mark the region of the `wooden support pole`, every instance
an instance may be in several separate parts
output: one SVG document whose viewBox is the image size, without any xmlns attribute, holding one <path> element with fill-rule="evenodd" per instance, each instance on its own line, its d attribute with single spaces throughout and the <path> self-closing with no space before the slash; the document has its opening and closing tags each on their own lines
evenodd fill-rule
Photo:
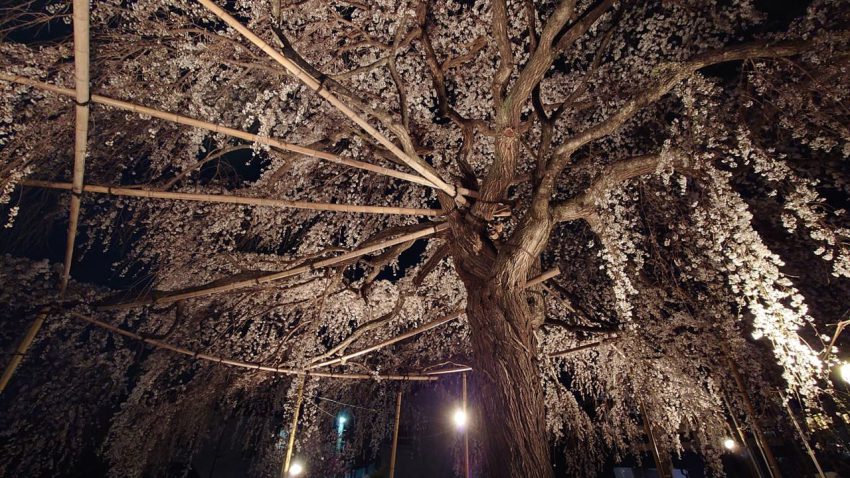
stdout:
<svg viewBox="0 0 850 478">
<path fill-rule="evenodd" d="M 672 478 L 672 471 L 667 467 L 665 462 L 663 462 L 649 421 L 647 413 L 642 401 L 640 403 L 641 414 L 643 418 L 645 432 L 650 443 L 650 449 L 660 478 Z"/>
<path fill-rule="evenodd" d="M 453 186 L 444 182 L 428 164 L 416 158 L 410 157 L 367 121 L 340 100 L 323 86 L 322 81 L 313 77 L 294 62 L 287 58 L 266 42 L 243 25 L 226 11 L 210 0 L 198 0 L 198 2 L 284 67 L 292 75 L 327 101 L 333 106 L 365 131 L 400 160 L 449 196 L 455 197 L 458 193 Z M 462 197 L 458 196 L 457 200 L 462 202 Z"/>
<path fill-rule="evenodd" d="M 550 357 L 561 357 L 568 356 L 581 351 L 602 346 L 613 343 L 619 339 L 619 337 L 613 334 L 612 336 L 601 340 L 595 341 L 585 344 L 561 351 L 555 352 L 549 354 Z"/>
<path fill-rule="evenodd" d="M 748 443 L 746 436 L 739 424 L 734 411 L 731 407 L 724 393 L 721 396 L 725 407 L 728 412 L 738 437 L 747 455 L 748 460 L 753 476 L 759 478 L 763 478 L 762 472 L 760 467 L 751 448 Z"/>
<path fill-rule="evenodd" d="M 464 460 L 465 478 L 470 478 L 469 442 L 469 423 L 467 407 L 467 374 L 465 371 L 462 375 L 462 407 L 464 415 L 467 417 L 467 425 L 464 429 Z"/>
<path fill-rule="evenodd" d="M 464 310 L 460 309 L 435 320 L 401 334 L 397 336 L 361 350 L 319 363 L 308 366 L 307 369 L 312 369 L 346 362 L 351 359 L 368 353 L 398 342 L 432 329 L 449 322 L 453 321 L 464 314 Z"/>
<path fill-rule="evenodd" d="M 768 470 L 772 478 L 777 478 L 782 476 L 778 463 L 770 448 L 758 422 L 758 416 L 747 392 L 746 386 L 737 366 L 730 356 L 726 355 L 728 366 L 738 389 L 747 413 L 756 443 L 768 467 Z"/>
<path fill-rule="evenodd" d="M 394 478 L 395 470 L 396 466 L 397 448 L 399 432 L 402 395 L 402 391 L 398 389 L 397 394 L 393 439 L 392 444 L 390 462 L 389 478 Z"/>
<path fill-rule="evenodd" d="M 395 215 L 431 216 L 438 216 L 442 214 L 441 210 L 437 209 L 341 204 L 300 201 L 215 194 L 171 192 L 162 190 L 133 188 L 101 185 L 83 185 L 81 191 L 86 192 L 116 196 L 162 199 L 257 206 L 300 209 L 319 211 Z M 60 190 L 73 190 L 73 185 L 69 183 L 34 180 L 23 180 L 20 184 L 24 186 Z"/>
<path fill-rule="evenodd" d="M 293 414 L 285 459 L 281 472 L 281 478 L 286 478 L 289 472 L 295 441 L 300 410 L 303 400 L 305 384 L 307 379 L 307 375 L 304 375 L 300 382 L 295 405 L 293 410 Z"/>
<path fill-rule="evenodd" d="M 780 397 L 785 407 L 789 417 L 799 435 L 800 439 L 805 447 L 807 452 L 813 463 L 817 471 L 820 478 L 825 478 L 824 472 L 813 450 L 809 444 L 805 434 L 798 422 L 790 406 L 786 397 L 780 392 Z"/>
<path fill-rule="evenodd" d="M 4 391 L 14 373 L 20 364 L 35 338 L 43 323 L 47 315 L 47 310 L 45 309 L 39 312 L 27 331 L 25 335 L 19 343 L 13 356 L 3 373 L 2 378 L 0 378 L 0 394 Z"/>
<path fill-rule="evenodd" d="M 528 288 L 539 284 L 545 281 L 555 277 L 559 275 L 560 271 L 558 267 L 554 268 L 546 271 L 538 276 L 528 280 L 526 283 L 525 288 Z"/>
<path fill-rule="evenodd" d="M 73 24 L 75 71 L 75 134 L 74 159 L 69 221 L 66 244 L 66 248 L 63 273 L 60 286 L 60 294 L 64 294 L 69 280 L 80 210 L 87 146 L 90 92 L 89 81 L 89 0 L 73 0 Z"/>
<path fill-rule="evenodd" d="M 321 260 L 297 267 L 264 275 L 256 278 L 232 282 L 227 284 L 194 288 L 188 291 L 172 293 L 163 296 L 146 298 L 135 301 L 101 307 L 105 309 L 126 309 L 146 305 L 156 305 L 172 303 L 181 300 L 205 296 L 263 284 L 299 275 L 338 264 L 380 250 L 441 232 L 449 227 L 447 223 L 440 223 L 433 226 L 427 227 L 415 232 L 377 243 L 330 258 Z"/>
<path fill-rule="evenodd" d="M 308 148 L 277 140 L 269 137 L 258 135 L 212 123 L 127 102 L 99 95 L 93 94 L 89 97 L 91 102 L 101 104 L 187 126 L 194 127 L 249 141 L 274 147 L 333 163 L 364 170 L 434 188 L 434 184 L 419 176 L 359 161 L 353 160 L 329 153 Z M 75 97 L 75 91 L 24 77 L 0 73 L 0 80 L 21 84 L 70 97 Z"/>
<path fill-rule="evenodd" d="M 79 313 L 71 312 L 71 316 L 113 333 L 137 340 L 154 347 L 167 350 L 196 359 L 245 369 L 292 375 L 309 375 L 306 371 L 302 370 L 264 365 L 259 363 L 235 360 L 192 351 L 185 348 L 173 345 L 138 334 L 103 322 Z M 361 374 L 349 374 L 322 372 L 309 372 L 310 377 L 361 380 L 425 381 L 433 381 L 439 378 L 428 374 L 391 374 L 383 375 Z"/>
</svg>

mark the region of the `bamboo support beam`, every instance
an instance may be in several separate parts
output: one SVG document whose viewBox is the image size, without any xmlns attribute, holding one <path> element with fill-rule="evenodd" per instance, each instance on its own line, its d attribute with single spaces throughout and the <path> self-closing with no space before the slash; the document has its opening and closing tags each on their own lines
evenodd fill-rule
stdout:
<svg viewBox="0 0 850 478">
<path fill-rule="evenodd" d="M 348 374 L 321 372 L 309 372 L 302 370 L 264 365 L 259 363 L 235 360 L 192 351 L 182 347 L 176 346 L 129 331 L 106 323 L 79 313 L 71 312 L 71 316 L 88 323 L 116 334 L 137 340 L 154 347 L 167 350 L 196 359 L 241 368 L 290 375 L 308 375 L 312 377 L 340 379 L 365 380 L 423 381 L 432 381 L 438 378 L 427 374 L 390 374 L 386 375 L 370 374 Z"/>
<path fill-rule="evenodd" d="M 445 182 L 425 163 L 408 155 L 368 122 L 329 91 L 323 87 L 323 80 L 314 78 L 294 62 L 290 60 L 239 22 L 222 8 L 210 0 L 198 0 L 198 2 L 256 46 L 280 64 L 292 75 L 327 101 L 333 106 L 365 131 L 400 160 L 449 196 L 455 197 L 458 193 L 453 186 Z M 458 196 L 457 200 L 462 202 L 462 197 Z"/>
<path fill-rule="evenodd" d="M 307 367 L 308 370 L 332 365 L 340 363 L 344 364 L 351 359 L 385 347 L 425 332 L 444 324 L 455 320 L 465 313 L 463 309 L 458 309 L 444 316 L 427 323 L 419 327 L 412 329 L 397 336 L 361 350 L 319 363 Z M 527 281 L 525 288 L 533 286 L 558 275 L 560 272 L 558 268 L 554 268 L 545 272 L 538 276 Z"/>
<path fill-rule="evenodd" d="M 305 375 L 301 380 L 298 391 L 296 402 L 294 407 L 293 414 L 285 459 L 281 472 L 281 478 L 286 478 L 289 472 L 294 445 L 300 411 L 303 400 L 305 383 L 306 385 L 307 376 Z"/>
<path fill-rule="evenodd" d="M 432 376 L 444 375 L 451 374 L 461 373 L 473 371 L 472 367 L 464 366 L 462 367 L 457 367 L 445 369 L 441 369 L 429 371 L 425 372 L 425 375 Z"/>
<path fill-rule="evenodd" d="M 173 192 L 153 189 L 142 189 L 101 185 L 83 185 L 81 191 L 86 192 L 116 196 L 163 199 L 216 203 L 300 209 L 319 211 L 395 215 L 432 216 L 439 216 L 443 212 L 438 209 L 410 208 L 406 207 L 378 206 L 325 203 L 241 196 L 229 195 Z M 24 180 L 20 184 L 24 186 L 60 190 L 73 190 L 73 185 L 69 183 L 34 180 Z"/>
<path fill-rule="evenodd" d="M 596 341 L 592 342 L 568 349 L 562 351 L 550 353 L 548 357 L 561 357 L 568 356 L 575 353 L 585 350 L 605 345 L 610 344 L 618 340 L 618 336 L 614 335 L 611 337 Z"/>
<path fill-rule="evenodd" d="M 44 309 L 39 312 L 27 331 L 27 332 L 18 345 L 14 354 L 10 362 L 7 366 L 3 373 L 2 378 L 0 378 L 0 394 L 2 394 L 33 342 L 35 337 L 39 331 L 47 315 L 47 310 Z"/>
<path fill-rule="evenodd" d="M 534 286 L 559 275 L 560 271 L 558 267 L 554 268 L 546 271 L 540 275 L 531 279 L 527 281 L 525 286 L 526 288 Z"/>
<path fill-rule="evenodd" d="M 400 389 L 397 394 L 394 430 L 392 444 L 390 461 L 389 478 L 394 478 L 396 464 L 397 448 L 399 433 L 400 419 L 402 395 L 402 391 Z"/>
<path fill-rule="evenodd" d="M 307 368 L 308 370 L 323 367 L 340 363 L 344 364 L 351 359 L 388 346 L 432 329 L 449 322 L 453 321 L 464 314 L 464 309 L 459 309 L 435 320 L 401 334 L 397 336 L 361 350 L 319 363 L 311 365 Z"/>
<path fill-rule="evenodd" d="M 380 242 L 333 257 L 282 271 L 267 274 L 256 278 L 238 281 L 222 285 L 197 288 L 193 290 L 156 297 L 148 298 L 130 302 L 102 307 L 104 309 L 125 309 L 145 305 L 156 305 L 172 303 L 181 300 L 200 297 L 252 286 L 256 286 L 275 281 L 300 275 L 309 272 L 335 265 L 345 261 L 363 256 L 376 251 L 438 233 L 448 228 L 448 224 L 441 223 L 413 233 L 403 235 L 396 238 Z"/>
<path fill-rule="evenodd" d="M 162 111 L 123 101 L 99 95 L 93 94 L 89 97 L 91 102 L 101 104 L 187 126 L 194 127 L 217 133 L 282 149 L 329 162 L 372 172 L 386 176 L 434 188 L 431 182 L 419 176 L 383 167 L 296 145 L 271 138 L 176 114 Z M 21 84 L 70 97 L 75 97 L 75 91 L 28 78 L 4 73 L 0 73 L 0 80 Z"/>
<path fill-rule="evenodd" d="M 90 89 L 89 75 L 89 0 L 73 0 L 73 17 L 75 72 L 75 137 L 73 175 L 72 181 L 70 209 L 63 274 L 61 279 L 60 294 L 64 294 L 69 280 L 80 211 L 82 189 L 83 185 L 88 134 Z"/>
</svg>

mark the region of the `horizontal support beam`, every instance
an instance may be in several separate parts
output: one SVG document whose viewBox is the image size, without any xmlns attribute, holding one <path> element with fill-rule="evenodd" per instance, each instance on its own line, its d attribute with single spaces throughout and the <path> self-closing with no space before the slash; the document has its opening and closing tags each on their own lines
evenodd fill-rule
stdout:
<svg viewBox="0 0 850 478">
<path fill-rule="evenodd" d="M 531 279 L 527 281 L 525 286 L 526 288 L 535 286 L 559 275 L 560 271 L 558 267 L 554 268 L 546 271 L 540 275 Z"/>
<path fill-rule="evenodd" d="M 239 196 L 173 192 L 153 189 L 143 189 L 98 185 L 85 185 L 81 188 L 83 192 L 129 197 L 165 199 L 214 203 L 235 204 L 281 208 L 289 208 L 319 211 L 394 215 L 432 216 L 439 216 L 443 212 L 438 209 L 430 209 L 399 207 L 340 204 L 299 201 Z M 20 184 L 24 186 L 51 189 L 72 191 L 72 183 L 43 181 L 37 180 L 24 180 Z"/>
<path fill-rule="evenodd" d="M 449 314 L 392 338 L 353 353 L 347 354 L 340 357 L 312 365 L 306 368 L 311 369 L 342 363 L 343 365 L 349 360 L 401 341 L 427 331 L 454 320 L 464 314 L 464 310 L 460 309 L 454 311 Z"/>
<path fill-rule="evenodd" d="M 430 375 L 416 374 L 390 374 L 386 375 L 329 373 L 323 372 L 309 372 L 302 370 L 265 365 L 258 363 L 230 359 L 192 351 L 188 349 L 150 338 L 106 323 L 80 313 L 72 312 L 71 316 L 95 326 L 119 335 L 138 340 L 153 347 L 167 350 L 196 359 L 241 368 L 290 375 L 308 375 L 312 377 L 358 380 L 383 380 L 406 381 L 432 381 L 438 378 Z"/>
<path fill-rule="evenodd" d="M 613 335 L 611 337 L 596 341 L 585 344 L 558 352 L 550 353 L 549 357 L 555 358 L 568 356 L 578 352 L 610 344 L 618 340 L 619 336 Z"/>
<path fill-rule="evenodd" d="M 253 142 L 270 146 L 326 161 L 383 175 L 434 188 L 435 185 L 423 177 L 359 161 L 349 159 L 333 154 L 288 143 L 271 138 L 176 114 L 162 111 L 123 101 L 99 95 L 93 94 L 90 98 L 91 102 L 101 104 L 183 125 L 202 129 Z M 75 91 L 24 77 L 0 73 L 0 80 L 22 84 L 69 97 L 75 97 Z"/>
<path fill-rule="evenodd" d="M 461 367 L 457 367 L 445 369 L 441 369 L 425 372 L 425 375 L 432 376 L 446 375 L 449 374 L 464 373 L 473 371 L 472 367 L 465 366 Z"/>
<path fill-rule="evenodd" d="M 102 309 L 126 309 L 146 305 L 156 305 L 172 303 L 181 300 L 200 297 L 247 287 L 262 285 L 271 282 L 300 275 L 312 271 L 332 266 L 348 260 L 357 258 L 376 251 L 421 238 L 433 235 L 449 228 L 449 224 L 441 223 L 415 232 L 377 243 L 330 258 L 278 272 L 271 273 L 255 278 L 214 286 L 202 287 L 157 297 L 153 297 L 120 304 L 103 306 Z"/>
</svg>

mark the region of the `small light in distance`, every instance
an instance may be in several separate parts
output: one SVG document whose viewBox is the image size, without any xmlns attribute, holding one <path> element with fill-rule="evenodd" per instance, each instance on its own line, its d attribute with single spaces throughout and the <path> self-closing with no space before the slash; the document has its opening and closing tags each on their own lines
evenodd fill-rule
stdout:
<svg viewBox="0 0 850 478">
<path fill-rule="evenodd" d="M 459 408 L 455 410 L 453 416 L 453 420 L 455 425 L 457 429 L 461 430 L 465 428 L 467 423 L 467 414 L 463 409 Z"/>
<path fill-rule="evenodd" d="M 846 383 L 850 384 L 850 362 L 844 362 L 839 368 L 839 374 L 842 380 Z"/>
<path fill-rule="evenodd" d="M 729 451 L 734 451 L 737 447 L 737 443 L 731 438 L 727 438 L 723 440 L 723 446 Z"/>
<path fill-rule="evenodd" d="M 302 464 L 298 462 L 293 462 L 290 467 L 289 470 L 289 476 L 299 476 L 303 473 L 304 469 Z"/>
<path fill-rule="evenodd" d="M 338 421 L 340 425 L 344 425 L 345 424 L 347 420 L 345 416 L 340 416 L 338 419 Z"/>
</svg>

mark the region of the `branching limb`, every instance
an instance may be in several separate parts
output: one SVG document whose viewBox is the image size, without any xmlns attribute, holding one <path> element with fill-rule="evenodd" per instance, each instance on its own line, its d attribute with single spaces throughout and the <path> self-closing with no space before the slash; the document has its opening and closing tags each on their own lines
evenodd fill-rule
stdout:
<svg viewBox="0 0 850 478">
<path fill-rule="evenodd" d="M 551 209 L 555 223 L 583 219 L 591 223 L 595 220 L 595 202 L 602 197 L 607 190 L 623 182 L 636 177 L 656 172 L 662 160 L 662 154 L 652 154 L 632 158 L 614 163 L 605 167 L 584 193 L 565 201 L 553 202 Z M 668 152 L 672 160 L 672 167 L 678 171 L 688 171 L 693 168 L 682 155 L 675 152 Z"/>
<path fill-rule="evenodd" d="M 492 94 L 497 107 L 501 105 L 503 101 L 505 91 L 514 66 L 514 61 L 509 31 L 508 8 L 506 0 L 494 0 L 491 7 L 492 11 L 492 30 L 499 55 L 499 61 L 496 73 L 493 79 Z M 564 3 L 572 3 L 572 0 L 570 0 Z"/>
<path fill-rule="evenodd" d="M 671 90 L 679 83 L 700 69 L 714 64 L 760 57 L 764 58 L 793 56 L 807 51 L 814 45 L 814 41 L 799 40 L 775 42 L 761 41 L 742 44 L 708 52 L 698 55 L 689 61 L 667 67 L 667 73 L 653 85 L 641 90 L 640 94 L 629 100 L 612 116 L 600 123 L 572 137 L 557 149 L 558 160 L 552 162 L 550 169 L 554 172 L 560 171 L 568 156 L 583 145 L 611 134 L 643 108 L 657 101 Z"/>
</svg>

